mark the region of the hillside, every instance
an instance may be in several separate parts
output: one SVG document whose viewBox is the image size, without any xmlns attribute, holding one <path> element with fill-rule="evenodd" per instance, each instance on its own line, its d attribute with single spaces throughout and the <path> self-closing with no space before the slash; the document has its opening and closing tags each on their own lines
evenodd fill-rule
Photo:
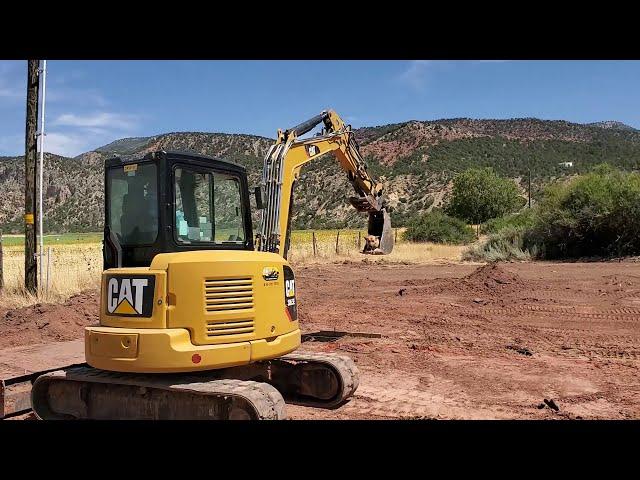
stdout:
<svg viewBox="0 0 640 480">
<path fill-rule="evenodd" d="M 499 173 L 521 181 L 531 168 L 535 196 L 543 184 L 552 179 L 586 171 L 594 165 L 605 161 L 627 170 L 640 168 L 640 131 L 619 123 L 610 121 L 587 125 L 538 119 L 476 120 L 462 118 L 430 121 L 415 121 L 357 129 L 356 135 L 371 172 L 385 181 L 389 202 L 394 211 L 393 221 L 397 226 L 412 215 L 439 204 L 446 198 L 449 182 L 454 174 L 472 166 L 491 166 Z M 99 231 L 102 227 L 103 190 L 103 159 L 113 155 L 140 155 L 153 150 L 190 150 L 235 161 L 247 167 L 251 184 L 258 184 L 264 154 L 273 140 L 259 136 L 188 132 L 118 140 L 74 158 L 67 158 L 47 153 L 45 179 L 46 231 Z M 308 166 L 304 172 L 305 177 L 296 188 L 295 228 L 364 226 L 366 219 L 351 208 L 346 199 L 351 193 L 351 188 L 341 170 L 331 158 L 325 158 Z M 22 231 L 24 162 L 22 158 L 0 157 L 0 228 L 4 233 Z M 560 162 L 573 162 L 573 167 L 564 168 Z"/>
</svg>

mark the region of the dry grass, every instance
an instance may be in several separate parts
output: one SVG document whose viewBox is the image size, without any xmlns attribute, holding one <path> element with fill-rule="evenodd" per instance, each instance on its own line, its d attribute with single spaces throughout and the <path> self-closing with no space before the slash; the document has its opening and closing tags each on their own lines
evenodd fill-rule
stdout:
<svg viewBox="0 0 640 480">
<path fill-rule="evenodd" d="M 463 253 L 467 247 L 463 246 L 446 245 L 427 243 L 399 242 L 395 246 L 390 255 L 362 255 L 356 245 L 351 247 L 341 246 L 337 254 L 335 250 L 335 238 L 332 243 L 318 243 L 315 257 L 312 244 L 301 244 L 293 245 L 289 254 L 289 261 L 294 265 L 298 265 L 341 262 L 348 261 L 356 262 L 399 263 L 411 264 L 440 262 L 441 261 L 461 261 Z"/>
<path fill-rule="evenodd" d="M 68 297 L 85 289 L 99 287 L 102 267 L 101 243 L 56 245 L 52 246 L 51 273 L 49 292 L 41 291 L 40 299 L 27 293 L 24 288 L 24 247 L 18 246 L 4 246 L 4 268 L 5 288 L 0 294 L 0 308 L 13 308 L 41 302 L 59 303 L 65 301 Z M 462 260 L 462 254 L 466 247 L 425 243 L 404 242 L 401 238 L 401 230 L 398 229 L 397 239 L 393 252 L 386 256 L 362 255 L 358 246 L 358 230 L 341 230 L 336 254 L 336 241 L 337 231 L 316 231 L 316 252 L 314 256 L 311 232 L 302 231 L 294 232 L 292 236 L 292 247 L 288 257 L 292 265 L 351 262 L 415 264 L 420 263 L 456 262 Z M 365 232 L 360 231 L 361 246 Z"/>
<path fill-rule="evenodd" d="M 51 247 L 52 254 L 51 258 L 49 291 L 45 292 L 44 285 L 40 286 L 40 298 L 30 294 L 24 289 L 24 248 L 20 246 L 4 247 L 4 276 L 5 286 L 0 295 L 0 308 L 11 308 L 24 306 L 40 302 L 57 303 L 65 301 L 68 297 L 85 289 L 99 287 L 102 264 L 101 244 L 92 244 L 62 245 Z M 46 280 L 46 258 L 45 256 L 43 276 Z"/>
</svg>

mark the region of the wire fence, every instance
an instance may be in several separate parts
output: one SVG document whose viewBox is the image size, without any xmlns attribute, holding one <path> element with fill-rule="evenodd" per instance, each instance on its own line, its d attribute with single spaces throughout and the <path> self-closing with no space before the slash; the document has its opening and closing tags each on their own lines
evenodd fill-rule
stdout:
<svg viewBox="0 0 640 480">
<path fill-rule="evenodd" d="M 291 237 L 291 247 L 293 251 L 303 252 L 307 255 L 322 257 L 344 254 L 355 251 L 362 251 L 367 234 L 367 230 L 345 229 L 339 229 L 337 230 L 307 230 L 293 231 Z M 393 229 L 394 243 L 402 242 L 402 237 L 400 229 Z"/>
</svg>

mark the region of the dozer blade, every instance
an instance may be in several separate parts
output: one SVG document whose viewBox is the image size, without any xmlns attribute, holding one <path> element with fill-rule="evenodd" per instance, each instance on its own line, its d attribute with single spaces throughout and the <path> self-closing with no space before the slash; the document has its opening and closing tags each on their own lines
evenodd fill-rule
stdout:
<svg viewBox="0 0 640 480">
<path fill-rule="evenodd" d="M 375 248 L 368 248 L 366 244 L 362 253 L 369 254 L 389 255 L 392 251 L 394 246 L 394 233 L 391 226 L 390 214 L 384 208 L 379 211 L 369 212 L 368 229 L 368 234 L 379 238 L 379 245 Z"/>
<path fill-rule="evenodd" d="M 31 401 L 33 410 L 40 419 L 75 419 L 162 420 L 223 420 L 246 419 L 256 420 L 285 418 L 285 404 L 282 395 L 273 387 L 265 383 L 232 379 L 220 379 L 210 374 L 184 376 L 180 374 L 152 375 L 125 374 L 108 372 L 88 367 L 76 367 L 45 374 L 37 378 L 31 390 Z"/>
</svg>

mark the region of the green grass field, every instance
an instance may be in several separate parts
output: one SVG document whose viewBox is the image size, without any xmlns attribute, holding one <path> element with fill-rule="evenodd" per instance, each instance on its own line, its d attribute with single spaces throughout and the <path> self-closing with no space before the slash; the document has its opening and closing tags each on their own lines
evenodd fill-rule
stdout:
<svg viewBox="0 0 640 480">
<path fill-rule="evenodd" d="M 101 243 L 103 234 L 101 233 L 68 233 L 56 235 L 44 235 L 44 246 L 84 244 Z M 292 243 L 307 242 L 312 242 L 312 230 L 297 230 L 292 232 Z M 3 235 L 3 246 L 24 246 L 24 235 Z M 328 241 L 329 237 L 335 240 L 338 230 L 316 230 L 316 241 L 321 242 Z M 343 241 L 347 238 L 353 238 L 357 239 L 358 234 L 358 230 L 345 229 L 339 231 Z M 366 234 L 366 230 L 360 230 L 362 237 Z"/>
<path fill-rule="evenodd" d="M 101 243 L 103 234 L 101 233 L 66 233 L 68 234 L 50 235 L 44 235 L 44 246 L 62 245 L 83 244 Z M 3 246 L 20 246 L 24 245 L 24 235 L 3 235 Z"/>
</svg>

